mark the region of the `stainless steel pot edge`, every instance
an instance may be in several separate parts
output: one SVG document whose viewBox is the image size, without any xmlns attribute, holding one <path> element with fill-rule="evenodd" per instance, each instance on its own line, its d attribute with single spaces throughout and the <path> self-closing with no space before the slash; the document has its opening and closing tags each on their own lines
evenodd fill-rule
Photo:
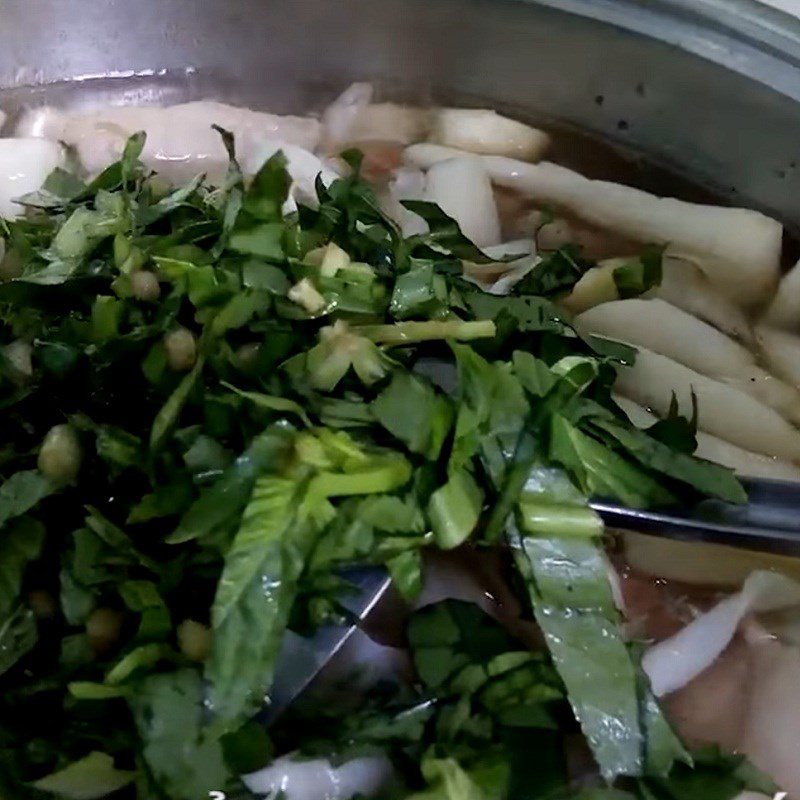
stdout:
<svg viewBox="0 0 800 800">
<path fill-rule="evenodd" d="M 0 87 L 41 85 L 83 77 L 121 77 L 193 66 L 173 63 L 168 50 L 163 48 L 164 58 L 156 64 L 145 48 L 146 64 L 121 64 L 114 70 L 87 69 L 82 50 L 95 48 L 125 57 L 125 29 L 136 40 L 144 29 L 153 29 L 156 51 L 159 44 L 172 45 L 177 54 L 202 45 L 203 14 L 218 14 L 222 5 L 214 0 L 146 0 L 134 6 L 117 0 L 5 0 L 0 9 L 0 40 L 9 37 L 0 54 Z M 544 6 L 606 23 L 659 40 L 753 77 L 778 62 L 800 68 L 800 19 L 754 0 L 491 0 L 490 4 L 466 0 L 465 5 L 502 5 L 508 2 Z M 423 3 L 414 0 L 387 3 L 385 21 L 392 25 L 402 18 L 428 13 L 436 15 L 437 2 Z M 252 0 L 228 0 L 222 28 L 258 14 L 260 4 Z M 371 2 L 332 2 L 329 7 L 360 11 L 363 16 L 382 18 Z M 320 4 L 308 0 L 296 0 L 289 15 L 301 18 Z M 50 38 L 50 48 L 43 50 L 29 44 Z M 800 95 L 800 86 L 786 87 L 791 96 Z"/>
<path fill-rule="evenodd" d="M 800 100 L 800 19 L 754 0 L 522 0 L 590 18 L 670 44 L 765 84 L 791 98 Z"/>
<path fill-rule="evenodd" d="M 319 108 L 351 80 L 375 80 L 393 98 L 436 99 L 492 104 L 537 121 L 558 121 L 610 141 L 711 187 L 735 203 L 761 208 L 800 230 L 797 198 L 800 193 L 800 23 L 787 15 L 762 9 L 752 0 L 382 0 L 143 0 L 135 4 L 121 0 L 5 0 L 0 6 L 0 96 L 0 105 L 12 115 L 31 105 L 151 104 L 210 97 L 283 113 Z"/>
</svg>

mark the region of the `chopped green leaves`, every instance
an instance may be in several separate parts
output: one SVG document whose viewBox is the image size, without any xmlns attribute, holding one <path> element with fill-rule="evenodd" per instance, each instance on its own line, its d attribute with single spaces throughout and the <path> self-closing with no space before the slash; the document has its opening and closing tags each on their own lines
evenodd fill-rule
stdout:
<svg viewBox="0 0 800 800">
<path fill-rule="evenodd" d="M 118 559 L 124 559 L 126 563 L 141 565 L 155 572 L 159 572 L 159 565 L 155 560 L 141 551 L 124 531 L 100 513 L 96 508 L 87 507 L 86 526 L 103 542 L 108 546 Z"/>
<path fill-rule="evenodd" d="M 219 739 L 203 731 L 203 687 L 200 675 L 189 668 L 168 673 L 156 674 L 145 678 L 130 696 L 129 701 L 137 729 L 143 743 L 143 759 L 160 788 L 175 800 L 191 800 L 208 795 L 209 786 L 224 792 L 231 779 L 225 764 Z"/>
<path fill-rule="evenodd" d="M 0 677 L 10 669 L 36 645 L 38 638 L 37 626 L 34 619 L 33 612 L 26 608 L 20 607 L 12 614 L 0 622 Z"/>
<path fill-rule="evenodd" d="M 523 295 L 532 295 L 548 297 L 568 292 L 580 278 L 586 270 L 592 266 L 590 262 L 585 261 L 576 253 L 577 248 L 566 246 L 546 254 L 538 264 L 514 287 L 517 293 Z"/>
<path fill-rule="evenodd" d="M 0 532 L 0 622 L 5 621 L 9 616 L 18 598 L 21 589 L 24 572 L 29 563 L 39 556 L 44 541 L 45 531 L 41 522 L 29 517 L 21 517 L 4 531 Z"/>
<path fill-rule="evenodd" d="M 371 404 L 371 411 L 377 421 L 413 452 L 421 454 L 431 460 L 437 460 L 453 422 L 453 409 L 450 401 L 435 391 L 432 386 L 423 379 L 405 371 L 396 371 L 388 385 Z"/>
<path fill-rule="evenodd" d="M 456 547 L 466 541 L 477 525 L 483 502 L 483 492 L 467 469 L 460 468 L 450 474 L 446 483 L 432 494 L 428 506 L 428 511 L 435 539 L 439 547 L 446 550 Z"/>
<path fill-rule="evenodd" d="M 8 520 L 22 515 L 34 508 L 37 504 L 55 490 L 54 484 L 35 469 L 15 473 L 0 485 L 0 526 L 4 525 Z"/>
<path fill-rule="evenodd" d="M 432 263 L 423 263 L 415 268 L 398 276 L 395 283 L 390 305 L 390 313 L 398 319 L 402 319 L 414 316 L 429 316 L 446 307 L 447 303 L 447 286 L 444 277 L 436 273 Z"/>
<path fill-rule="evenodd" d="M 424 219 L 429 228 L 429 233 L 411 237 L 410 246 L 412 251 L 416 248 L 428 248 L 440 252 L 444 251 L 457 258 L 467 260 L 476 263 L 488 263 L 494 260 L 484 253 L 462 233 L 456 221 L 445 213 L 441 208 L 434 203 L 420 200 L 405 200 L 401 203 L 405 208 Z"/>
<path fill-rule="evenodd" d="M 135 771 L 116 769 L 113 758 L 102 752 L 94 751 L 85 757 L 56 772 L 39 779 L 32 784 L 33 788 L 70 800 L 99 800 L 106 797 L 131 783 L 135 777 Z"/>
<path fill-rule="evenodd" d="M 114 468 L 123 469 L 131 467 L 140 468 L 142 461 L 142 443 L 138 437 L 114 426 L 98 426 L 96 436 L 96 448 L 98 456 Z"/>
<path fill-rule="evenodd" d="M 263 258 L 269 261 L 281 261 L 284 257 L 284 252 L 282 244 L 283 232 L 283 225 L 279 223 L 262 223 L 246 230 L 233 232 L 228 242 L 229 249 L 247 255 Z"/>
<path fill-rule="evenodd" d="M 647 800 L 656 797 L 668 800 L 731 800 L 748 791 L 760 793 L 767 796 L 780 796 L 781 793 L 771 780 L 762 774 L 740 756 L 722 754 L 716 747 L 707 747 L 693 753 L 693 765 L 678 764 L 668 776 L 654 777 L 640 781 L 641 795 Z"/>
<path fill-rule="evenodd" d="M 549 332 L 567 336 L 574 335 L 563 313 L 559 311 L 549 299 L 538 296 L 518 296 L 502 297 L 476 292 L 464 292 L 464 300 L 477 319 L 493 320 L 502 314 L 510 315 L 521 332 Z"/>
<path fill-rule="evenodd" d="M 227 731 L 232 730 L 258 710 L 269 690 L 280 646 L 297 589 L 297 581 L 319 532 L 318 524 L 311 514 L 300 510 L 306 488 L 303 483 L 273 476 L 266 476 L 256 481 L 252 496 L 244 512 L 241 525 L 228 552 L 212 610 L 213 646 L 206 673 L 211 685 L 209 703 L 220 726 Z"/>
<path fill-rule="evenodd" d="M 499 795 L 487 795 L 466 771 L 453 759 L 432 759 L 422 764 L 425 777 L 431 785 L 430 789 L 409 796 L 408 800 L 488 800 L 492 797 L 499 797 Z"/>
<path fill-rule="evenodd" d="M 167 540 L 173 544 L 181 544 L 194 539 L 202 540 L 216 533 L 221 532 L 238 521 L 252 491 L 253 486 L 260 473 L 277 468 L 286 454 L 290 441 L 289 431 L 277 425 L 254 438 L 247 449 L 222 474 L 216 482 L 203 491 L 182 517 L 176 529 Z"/>
<path fill-rule="evenodd" d="M 551 423 L 550 457 L 556 462 L 564 466 L 587 494 L 600 497 L 615 498 L 631 507 L 647 507 L 674 503 L 674 496 L 662 483 L 619 455 L 610 448 L 587 435 L 560 414 L 554 414 Z"/>
<path fill-rule="evenodd" d="M 391 576 L 394 587 L 409 602 L 414 602 L 422 591 L 423 584 L 422 569 L 422 560 L 420 551 L 416 549 L 408 549 L 397 554 L 386 561 L 386 566 Z"/>
<path fill-rule="evenodd" d="M 278 151 L 267 160 L 253 178 L 243 199 L 241 216 L 267 222 L 280 222 L 283 217 L 283 205 L 288 197 L 292 179 L 287 169 L 287 159 L 282 152 Z"/>
<path fill-rule="evenodd" d="M 673 415 L 644 432 L 630 427 L 610 398 L 616 367 L 636 356 L 627 346 L 576 334 L 558 303 L 590 265 L 568 248 L 531 257 L 533 266 L 507 297 L 489 295 L 464 279 L 464 263 L 493 263 L 436 204 L 407 200 L 429 232 L 405 238 L 361 173 L 361 154 L 341 153 L 343 177 L 316 176 L 316 199 L 281 151 L 273 154 L 250 181 L 241 173 L 231 133 L 217 128 L 231 160 L 219 187 L 200 176 L 172 188 L 140 164 L 145 134 L 132 136 L 119 159 L 88 184 L 59 169 L 29 198 L 27 216 L 3 223 L 8 260 L 21 274 L 0 286 L 0 402 L 4 415 L 0 466 L 0 795 L 44 791 L 87 800 L 120 790 L 162 800 L 242 794 L 233 772 L 262 767 L 273 755 L 295 750 L 338 759 L 384 753 L 395 766 L 399 795 L 444 800 L 562 797 L 569 787 L 563 746 L 577 716 L 605 776 L 628 775 L 641 798 L 715 797 L 746 784 L 730 765 L 699 761 L 696 770 L 672 765 L 687 759 L 619 631 L 598 539 L 603 526 L 587 504 L 590 494 L 641 506 L 708 496 L 740 501 L 743 490 L 729 471 L 693 458 L 695 423 Z M 411 604 L 428 600 L 429 547 L 463 558 L 518 529 L 516 560 L 550 653 L 546 652 L 510 603 L 492 606 L 516 636 L 471 604 L 447 601 L 411 612 L 407 638 L 416 673 L 407 686 L 382 685 L 349 714 L 335 703 L 295 708 L 267 734 L 253 719 L 269 696 L 285 633 L 307 635 L 316 624 L 347 620 L 348 569 L 365 565 L 387 569 L 398 592 Z M 647 252 L 617 265 L 612 276 L 621 297 L 645 292 L 660 279 L 660 256 Z M 43 473 L 56 475 L 52 432 L 68 433 L 73 458 L 57 487 Z M 621 797 L 621 792 L 593 790 L 579 797 Z"/>
<path fill-rule="evenodd" d="M 345 322 L 338 321 L 332 326 L 321 329 L 319 343 L 303 355 L 303 363 L 312 387 L 320 391 L 331 392 L 345 376 L 351 368 L 364 385 L 368 386 L 383 378 L 394 363 L 376 347 L 369 337 L 350 329 Z"/>
<path fill-rule="evenodd" d="M 615 420 L 597 418 L 592 423 L 593 427 L 601 433 L 606 435 L 608 441 L 616 442 L 643 465 L 691 486 L 704 495 L 716 497 L 729 502 L 738 503 L 746 502 L 747 496 L 742 486 L 731 471 L 716 464 L 706 462 L 676 450 L 643 432 Z"/>
<path fill-rule="evenodd" d="M 199 378 L 202 372 L 204 364 L 204 356 L 201 354 L 190 371 L 185 375 L 159 411 L 154 420 L 150 434 L 150 444 L 151 450 L 159 447 L 169 431 L 177 422 L 182 409 Z"/>
<path fill-rule="evenodd" d="M 452 344 L 452 349 L 455 354 L 458 368 L 458 407 L 453 448 L 450 460 L 450 470 L 457 469 L 467 464 L 470 458 L 483 449 L 494 449 L 508 436 L 515 442 L 529 408 L 521 387 L 509 363 L 489 363 L 467 346 Z"/>
<path fill-rule="evenodd" d="M 636 670 L 621 636 L 602 558 L 595 543 L 575 540 L 522 537 L 516 558 L 521 569 L 528 574 L 533 607 L 569 696 L 574 711 L 603 774 L 609 780 L 619 775 L 641 775 L 643 770 L 642 757 L 644 739 L 640 725 Z"/>
<path fill-rule="evenodd" d="M 269 411 L 290 413 L 299 417 L 304 424 L 310 426 L 311 422 L 303 408 L 297 403 L 287 398 L 270 395 L 263 393 L 242 390 L 224 381 L 223 380 L 222 385 L 241 397 L 250 401 L 257 407 Z"/>
<path fill-rule="evenodd" d="M 645 250 L 639 258 L 633 259 L 615 268 L 612 274 L 620 299 L 638 297 L 654 287 L 660 285 L 662 278 L 662 266 L 663 248 L 650 248 Z"/>
<path fill-rule="evenodd" d="M 137 641 L 161 640 L 166 639 L 172 628 L 169 610 L 156 585 L 152 581 L 136 580 L 127 580 L 119 586 L 119 592 L 122 599 L 128 609 L 141 615 L 139 626 L 136 636 Z"/>
</svg>

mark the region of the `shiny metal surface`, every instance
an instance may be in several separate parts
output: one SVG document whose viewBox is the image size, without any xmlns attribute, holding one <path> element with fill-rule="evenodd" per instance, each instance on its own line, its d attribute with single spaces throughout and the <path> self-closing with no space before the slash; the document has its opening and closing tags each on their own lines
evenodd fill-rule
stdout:
<svg viewBox="0 0 800 800">
<path fill-rule="evenodd" d="M 538 120 L 557 119 L 642 153 L 648 158 L 705 181 L 732 199 L 765 208 L 800 230 L 800 111 L 800 21 L 743 0 L 382 0 L 142 0 L 5 0 L 0 9 L 0 103 L 9 112 L 29 103 L 162 102 L 206 95 L 287 112 L 320 105 L 351 79 L 376 79 L 388 96 L 490 101 Z"/>
<path fill-rule="evenodd" d="M 691 508 L 636 509 L 601 500 L 589 503 L 609 528 L 652 534 L 685 541 L 721 544 L 755 550 L 796 556 L 800 555 L 800 492 L 796 483 L 756 479 L 744 479 L 744 483 L 749 499 L 747 504 L 737 505 L 715 500 L 706 500 Z"/>
<path fill-rule="evenodd" d="M 653 534 L 684 541 L 713 543 L 793 556 L 800 555 L 800 494 L 797 484 L 766 480 L 749 479 L 744 481 L 749 497 L 748 504 L 738 505 L 708 499 L 691 508 L 637 509 L 602 500 L 591 501 L 590 505 L 602 518 L 608 528 Z M 284 639 L 268 701 L 257 719 L 269 725 L 299 696 L 341 650 L 363 621 L 372 613 L 390 589 L 391 579 L 381 567 L 362 567 L 345 574 L 354 590 L 342 603 L 352 616 L 351 624 L 321 627 L 312 637 L 304 638 L 289 631 Z"/>
<path fill-rule="evenodd" d="M 386 571 L 379 567 L 365 567 L 346 570 L 342 575 L 352 585 L 352 592 L 342 598 L 341 603 L 351 617 L 348 624 L 322 626 L 312 636 L 305 638 L 288 630 L 284 636 L 275 672 L 275 676 L 266 704 L 256 719 L 269 726 L 305 690 L 347 643 L 359 627 L 359 623 L 367 618 L 388 592 L 391 586 L 391 579 Z"/>
</svg>

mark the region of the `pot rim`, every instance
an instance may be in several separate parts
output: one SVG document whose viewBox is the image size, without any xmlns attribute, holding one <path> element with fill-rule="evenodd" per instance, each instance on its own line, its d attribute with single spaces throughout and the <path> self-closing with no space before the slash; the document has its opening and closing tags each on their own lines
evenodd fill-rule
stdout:
<svg viewBox="0 0 800 800">
<path fill-rule="evenodd" d="M 756 0 L 514 0 L 552 8 L 612 25 L 673 46 L 753 79 L 788 97 L 800 101 L 800 18 Z"/>
</svg>

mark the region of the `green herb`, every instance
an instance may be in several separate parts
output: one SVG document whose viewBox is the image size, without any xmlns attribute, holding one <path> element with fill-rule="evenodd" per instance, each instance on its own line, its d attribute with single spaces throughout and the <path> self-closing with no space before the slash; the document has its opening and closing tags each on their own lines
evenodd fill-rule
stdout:
<svg viewBox="0 0 800 800">
<path fill-rule="evenodd" d="M 546 254 L 543 258 L 515 287 L 515 292 L 524 295 L 550 296 L 568 292 L 592 264 L 583 260 L 577 252 L 577 248 L 566 246 Z"/>
<path fill-rule="evenodd" d="M 662 279 L 662 268 L 663 248 L 646 248 L 640 257 L 615 268 L 613 272 L 613 278 L 620 298 L 636 297 L 659 285 Z"/>
<path fill-rule="evenodd" d="M 306 489 L 304 483 L 272 476 L 266 476 L 256 480 L 252 496 L 244 511 L 241 524 L 228 552 L 212 610 L 214 642 L 207 672 L 211 685 L 210 703 L 218 720 L 225 730 L 230 730 L 243 722 L 258 709 L 269 689 L 282 638 L 297 589 L 297 581 L 318 534 L 318 524 L 310 513 L 300 510 Z M 252 629 L 251 620 L 260 620 L 257 629 Z"/>
<path fill-rule="evenodd" d="M 51 482 L 36 470 L 18 472 L 3 482 L 0 488 L 0 526 L 4 525 L 9 519 L 23 515 L 32 509 L 42 500 L 53 492 L 55 488 Z"/>
<path fill-rule="evenodd" d="M 259 474 L 278 463 L 286 451 L 289 436 L 282 428 L 278 427 L 266 431 L 254 438 L 246 451 L 222 474 L 217 482 L 204 491 L 186 512 L 175 530 L 167 540 L 175 545 L 194 539 L 203 539 L 239 520 Z"/>
<path fill-rule="evenodd" d="M 441 210 L 435 203 L 416 200 L 405 200 L 401 202 L 405 208 L 423 218 L 429 227 L 429 233 L 420 235 L 412 238 L 411 249 L 422 246 L 443 250 L 455 257 L 477 263 L 489 263 L 494 260 L 487 256 L 467 238 L 463 234 L 455 221 Z"/>
<path fill-rule="evenodd" d="M 93 800 L 106 797 L 132 782 L 135 776 L 135 772 L 117 769 L 112 758 L 107 754 L 95 751 L 83 758 L 52 774 L 35 781 L 32 785 L 37 790 L 72 800 Z"/>
<path fill-rule="evenodd" d="M 0 400 L 4 423 L 0 451 L 0 796 L 138 797 L 156 800 L 195 800 L 218 791 L 238 800 L 247 796 L 236 776 L 289 751 L 336 760 L 384 753 L 395 769 L 394 796 L 436 800 L 726 798 L 757 783 L 738 761 L 685 752 L 650 691 L 635 649 L 623 640 L 608 583 L 601 522 L 587 503 L 595 495 L 638 506 L 703 499 L 744 500 L 743 490 L 730 471 L 694 458 L 696 421 L 673 412 L 645 432 L 632 427 L 610 398 L 617 367 L 636 358 L 632 348 L 576 333 L 557 303 L 591 265 L 569 248 L 542 254 L 507 298 L 487 294 L 463 278 L 463 265 L 493 263 L 440 207 L 420 200 L 404 204 L 427 222 L 428 233 L 404 238 L 361 173 L 361 153 L 340 154 L 350 171 L 296 204 L 286 157 L 278 151 L 246 182 L 229 132 L 216 128 L 229 155 L 228 172 L 218 187 L 199 177 L 169 188 L 140 163 L 145 134 L 131 136 L 121 157 L 88 183 L 60 168 L 25 201 L 27 216 L 2 222 L 7 258 L 19 265 L 20 276 L 0 285 Z M 286 636 L 311 635 L 319 624 L 349 622 L 350 567 L 385 568 L 405 601 L 426 600 L 429 550 L 457 550 L 453 558 L 482 557 L 504 538 L 514 546 L 501 570 L 521 602 L 492 605 L 502 624 L 471 603 L 447 600 L 413 611 L 396 641 L 407 640 L 414 676 L 400 687 L 383 682 L 355 709 L 305 696 L 265 733 L 257 718 L 271 691 Z M 68 422 L 82 463 L 74 481 L 56 486 L 35 468 L 47 432 Z M 566 745 L 581 729 L 605 777 L 627 776 L 630 795 L 614 789 L 571 790 Z M 613 272 L 620 297 L 642 294 L 660 281 L 661 254 L 645 249 Z M 168 335 L 185 327 L 199 344 L 196 360 L 177 373 Z M 30 371 L 12 363 L 32 347 Z M 544 645 L 530 633 L 532 615 L 544 636 Z"/>
<path fill-rule="evenodd" d="M 438 393 L 424 380 L 404 371 L 399 371 L 394 374 L 390 383 L 371 404 L 371 410 L 375 419 L 413 452 L 419 453 L 432 460 L 437 460 L 452 424 L 453 418 L 452 404 Z"/>
<path fill-rule="evenodd" d="M 5 621 L 10 614 L 18 598 L 22 584 L 24 572 L 28 564 L 40 556 L 45 534 L 44 526 L 37 520 L 27 517 L 21 517 L 0 535 L 0 621 Z"/>
<path fill-rule="evenodd" d="M 278 412 L 287 412 L 296 415 L 307 425 L 311 424 L 310 420 L 304 410 L 295 402 L 287 398 L 272 396 L 263 393 L 246 391 L 240 389 L 228 383 L 223 381 L 222 385 L 242 397 L 250 401 L 258 407 L 269 411 Z"/>
<path fill-rule="evenodd" d="M 191 800 L 199 796 L 207 796 L 210 786 L 223 792 L 232 780 L 225 765 L 219 739 L 207 736 L 202 729 L 203 701 L 201 680 L 199 674 L 190 670 L 180 670 L 175 672 L 153 675 L 144 679 L 136 688 L 129 701 L 139 735 L 144 745 L 142 751 L 145 764 L 160 788 L 170 797 L 179 800 Z"/>
<path fill-rule="evenodd" d="M 483 502 L 483 493 L 473 477 L 466 469 L 462 468 L 449 473 L 447 482 L 431 495 L 428 511 L 437 544 L 443 549 L 451 549 L 465 542 L 477 525 Z"/>
<path fill-rule="evenodd" d="M 433 263 L 423 263 L 406 273 L 399 275 L 395 283 L 390 306 L 390 311 L 392 315 L 399 319 L 420 315 L 426 316 L 436 313 L 439 309 L 446 308 L 447 300 L 447 285 L 443 276 L 436 274 Z"/>
<path fill-rule="evenodd" d="M 20 608 L 0 623 L 0 675 L 6 672 L 33 648 L 38 638 L 37 628 L 31 610 Z"/>
<path fill-rule="evenodd" d="M 186 374 L 155 417 L 150 434 L 150 448 L 154 449 L 160 446 L 170 428 L 176 424 L 182 409 L 201 374 L 204 364 L 204 357 L 200 355 L 191 370 Z"/>
</svg>

